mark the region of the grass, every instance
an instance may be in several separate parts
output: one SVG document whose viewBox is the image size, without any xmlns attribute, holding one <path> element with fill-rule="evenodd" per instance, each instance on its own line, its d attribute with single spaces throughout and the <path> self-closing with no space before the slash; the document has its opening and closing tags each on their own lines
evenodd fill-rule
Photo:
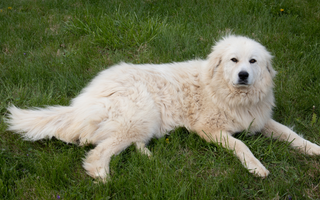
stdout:
<svg viewBox="0 0 320 200">
<path fill-rule="evenodd" d="M 160 63 L 186 60 L 196 58 L 206 58 L 214 42 L 229 31 L 256 39 L 267 47 L 275 57 L 273 64 L 278 73 L 275 81 L 276 87 L 275 92 L 277 106 L 274 110 L 274 118 L 281 123 L 292 126 L 307 139 L 320 145 L 320 122 L 318 118 L 320 111 L 320 34 L 320 3 L 316 0 L 273 1 L 261 0 L 236 1 L 178 0 L 174 1 L 134 0 L 47 0 L 25 0 L 17 1 L 1 0 L 0 5 L 0 194 L 0 199 L 258 199 L 320 199 L 320 158 L 304 156 L 290 148 L 287 143 L 269 140 L 259 135 L 248 137 L 243 134 L 236 136 L 247 144 L 254 154 L 272 173 L 265 179 L 256 178 L 247 172 L 233 155 L 220 147 L 205 142 L 194 134 L 188 132 L 183 128 L 178 128 L 165 138 L 152 140 L 149 145 L 154 157 L 150 159 L 138 153 L 133 146 L 111 160 L 111 181 L 106 184 L 95 184 L 81 166 L 82 159 L 93 146 L 81 147 L 64 143 L 55 139 L 32 142 L 23 141 L 19 136 L 7 131 L 3 118 L 7 112 L 6 108 L 11 104 L 24 108 L 49 105 L 67 105 L 98 72 L 120 61 L 136 63 Z"/>
</svg>

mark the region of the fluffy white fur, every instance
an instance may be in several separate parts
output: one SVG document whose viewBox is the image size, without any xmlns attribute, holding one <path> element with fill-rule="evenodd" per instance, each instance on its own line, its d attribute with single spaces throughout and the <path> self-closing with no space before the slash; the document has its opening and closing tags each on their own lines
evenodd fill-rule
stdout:
<svg viewBox="0 0 320 200">
<path fill-rule="evenodd" d="M 207 60 L 193 60 L 185 62 L 155 65 L 149 64 L 138 65 L 122 63 L 101 72 L 72 102 L 70 106 L 58 106 L 28 110 L 23 110 L 12 106 L 7 109 L 12 113 L 8 115 L 9 130 L 19 133 L 26 139 L 32 141 L 54 137 L 66 142 L 84 144 L 89 143 L 96 144 L 95 148 L 88 153 L 83 165 L 90 176 L 104 180 L 108 177 L 111 156 L 119 153 L 134 143 L 141 152 L 150 156 L 151 152 L 144 146 L 151 138 L 163 136 L 176 127 L 184 126 L 188 129 L 197 133 L 206 140 L 220 144 L 224 147 L 232 150 L 249 172 L 261 177 L 265 177 L 270 173 L 251 152 L 245 144 L 232 136 L 235 132 L 240 132 L 248 128 L 250 132 L 261 132 L 266 136 L 291 141 L 291 145 L 310 155 L 320 155 L 320 147 L 304 139 L 287 127 L 278 123 L 271 119 L 272 109 L 274 105 L 273 86 L 273 79 L 276 73 L 271 65 L 272 56 L 260 43 L 245 37 L 229 35 L 217 42 Z"/>
</svg>

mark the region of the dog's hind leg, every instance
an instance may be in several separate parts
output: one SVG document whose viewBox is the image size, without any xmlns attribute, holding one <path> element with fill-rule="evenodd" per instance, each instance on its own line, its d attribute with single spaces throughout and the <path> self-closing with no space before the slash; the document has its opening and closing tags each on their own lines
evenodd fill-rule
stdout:
<svg viewBox="0 0 320 200">
<path fill-rule="evenodd" d="M 119 117 L 113 121 L 108 121 L 96 131 L 94 139 L 92 138 L 93 143 L 97 144 L 96 148 L 95 148 L 89 152 L 85 160 L 83 165 L 89 175 L 95 178 L 101 179 L 102 181 L 106 181 L 108 179 L 109 169 L 109 165 L 111 157 L 118 154 L 129 146 L 134 143 L 141 152 L 148 155 L 151 155 L 151 152 L 144 146 L 152 137 L 157 125 L 152 121 L 147 118 L 143 119 L 139 118 L 135 120 L 131 119 L 127 119 L 123 117 Z M 112 124 L 113 128 L 109 128 Z"/>
<path fill-rule="evenodd" d="M 112 156 L 120 153 L 133 143 L 129 140 L 125 140 L 125 138 L 120 138 L 112 137 L 114 138 L 109 138 L 105 140 L 98 145 L 92 150 L 89 152 L 84 160 L 83 166 L 85 169 L 88 175 L 92 176 L 91 177 L 99 179 L 104 182 L 109 178 L 109 164 Z"/>
<path fill-rule="evenodd" d="M 146 156 L 150 157 L 152 156 L 152 152 L 146 147 L 145 148 L 145 143 L 141 142 L 136 142 L 135 145 L 138 150 L 143 154 L 148 155 Z"/>
</svg>

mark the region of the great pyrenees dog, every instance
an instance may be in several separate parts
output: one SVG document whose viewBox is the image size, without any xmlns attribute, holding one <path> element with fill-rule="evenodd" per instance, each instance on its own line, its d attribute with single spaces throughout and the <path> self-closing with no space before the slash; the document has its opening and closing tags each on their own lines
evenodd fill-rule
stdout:
<svg viewBox="0 0 320 200">
<path fill-rule="evenodd" d="M 241 36 L 228 35 L 217 42 L 206 60 L 193 60 L 184 62 L 164 64 L 133 64 L 121 63 L 103 71 L 91 81 L 87 87 L 72 101 L 70 106 L 55 106 L 25 110 L 12 106 L 8 108 L 10 113 L 7 118 L 8 130 L 19 133 L 27 140 L 33 141 L 54 137 L 68 143 L 74 143 L 82 145 L 90 143 L 97 146 L 89 152 L 84 160 L 83 166 L 89 175 L 104 181 L 109 177 L 109 164 L 112 156 L 118 154 L 133 143 L 141 153 L 151 156 L 151 152 L 145 146 L 153 137 L 160 138 L 177 127 L 185 126 L 188 130 L 196 133 L 208 142 L 213 142 L 226 148 L 232 150 L 247 170 L 259 177 L 267 177 L 269 172 L 242 141 L 233 137 L 235 133 L 247 130 L 252 133 L 259 132 L 268 137 L 291 142 L 291 146 L 308 155 L 320 155 L 320 150 L 319 146 L 304 139 L 289 128 L 271 119 L 274 105 L 273 82 L 276 72 L 272 67 L 271 62 L 272 57 L 265 47 L 251 39 Z"/>
</svg>

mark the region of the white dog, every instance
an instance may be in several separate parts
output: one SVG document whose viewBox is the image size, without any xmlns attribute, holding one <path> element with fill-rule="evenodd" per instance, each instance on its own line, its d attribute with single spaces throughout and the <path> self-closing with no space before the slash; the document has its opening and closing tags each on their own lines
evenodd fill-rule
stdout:
<svg viewBox="0 0 320 200">
<path fill-rule="evenodd" d="M 240 132 L 249 128 L 250 132 L 262 132 L 265 136 L 277 138 L 283 141 L 292 141 L 291 145 L 308 155 L 320 155 L 320 147 L 304 139 L 288 128 L 271 119 L 272 109 L 274 105 L 273 86 L 273 79 L 276 73 L 271 65 L 272 56 L 261 44 L 246 37 L 230 35 L 217 42 L 207 60 L 194 60 L 185 62 L 154 65 L 149 64 L 137 65 L 122 63 L 101 72 L 72 102 L 70 106 L 58 106 L 28 110 L 19 109 L 13 106 L 7 109 L 12 113 L 8 115 L 9 130 L 22 134 L 25 139 L 33 141 L 45 138 L 55 137 L 68 143 L 77 143 L 81 145 L 89 143 L 98 145 L 88 153 L 83 165 L 90 176 L 104 180 L 108 177 L 111 156 L 119 153 L 134 143 L 141 152 L 150 156 L 152 154 L 145 146 L 151 138 L 163 136 L 176 127 L 184 126 L 189 130 L 195 132 L 208 141 L 214 142 L 232 150 L 249 172 L 261 177 L 265 177 L 270 173 L 251 152 L 245 144 L 232 136 L 235 132 Z"/>
</svg>

